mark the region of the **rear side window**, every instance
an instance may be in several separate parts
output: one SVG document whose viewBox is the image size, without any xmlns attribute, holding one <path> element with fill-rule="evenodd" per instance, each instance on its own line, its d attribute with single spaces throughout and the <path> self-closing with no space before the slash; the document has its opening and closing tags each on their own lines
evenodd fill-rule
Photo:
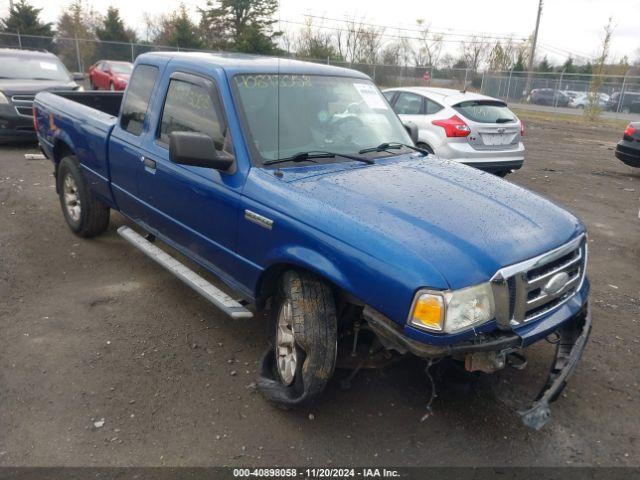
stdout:
<svg viewBox="0 0 640 480">
<path fill-rule="evenodd" d="M 213 100 L 209 91 L 202 86 L 179 80 L 171 79 L 165 101 L 158 137 L 160 143 L 168 145 L 171 132 L 196 132 L 206 134 L 213 139 L 217 150 L 224 150 L 231 153 L 231 147 L 226 134 L 224 118 L 218 106 Z"/>
<path fill-rule="evenodd" d="M 158 72 L 158 67 L 147 65 L 138 65 L 134 71 L 129 84 L 122 108 L 121 121 L 121 126 L 124 130 L 137 136 L 141 134 L 150 98 Z"/>
<path fill-rule="evenodd" d="M 499 101 L 489 100 L 476 100 L 474 101 L 465 101 L 453 106 L 454 109 L 471 121 L 482 123 L 510 123 L 516 121 L 516 117 L 508 108 L 505 103 Z"/>
<path fill-rule="evenodd" d="M 386 92 L 382 92 L 387 101 L 391 103 L 393 99 L 395 92 L 393 91 L 388 91 Z"/>
<path fill-rule="evenodd" d="M 427 115 L 436 113 L 443 109 L 444 107 L 436 102 L 429 99 L 425 98 L 425 112 Z"/>
<path fill-rule="evenodd" d="M 422 114 L 422 105 L 423 99 L 421 96 L 411 93 L 405 92 L 401 92 L 396 100 L 394 110 L 399 114 Z"/>
</svg>

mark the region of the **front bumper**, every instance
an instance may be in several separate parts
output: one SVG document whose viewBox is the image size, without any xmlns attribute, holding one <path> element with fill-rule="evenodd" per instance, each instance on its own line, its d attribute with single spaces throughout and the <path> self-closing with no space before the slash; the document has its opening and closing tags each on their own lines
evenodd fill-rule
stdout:
<svg viewBox="0 0 640 480">
<path fill-rule="evenodd" d="M 539 431 L 550 419 L 551 415 L 549 405 L 558 398 L 581 358 L 591 331 L 592 322 L 589 306 L 585 295 L 585 301 L 577 312 L 552 328 L 531 326 L 526 332 L 516 331 L 507 332 L 498 330 L 476 336 L 473 341 L 468 340 L 452 344 L 436 345 L 422 343 L 406 336 L 395 323 L 369 307 L 365 307 L 363 314 L 370 326 L 386 348 L 391 348 L 403 353 L 410 352 L 415 355 L 426 358 L 433 358 L 487 352 L 493 352 L 504 354 L 515 352 L 555 332 L 558 336 L 554 361 L 545 385 L 531 404 L 518 412 L 524 424 Z"/>
<path fill-rule="evenodd" d="M 36 139 L 36 135 L 33 124 L 33 118 L 13 113 L 5 107 L 0 112 L 0 143 L 33 141 Z"/>
</svg>

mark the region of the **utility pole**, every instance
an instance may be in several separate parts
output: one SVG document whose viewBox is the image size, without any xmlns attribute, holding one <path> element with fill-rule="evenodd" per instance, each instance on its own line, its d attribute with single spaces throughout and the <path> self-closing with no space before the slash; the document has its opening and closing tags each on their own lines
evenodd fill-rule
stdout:
<svg viewBox="0 0 640 480">
<path fill-rule="evenodd" d="M 531 88 L 531 77 L 534 66 L 535 54 L 537 44 L 540 21 L 543 7 L 543 0 L 539 0 L 538 10 L 535 29 L 532 43 L 528 65 L 528 69 L 525 90 L 525 95 L 527 95 Z"/>
</svg>

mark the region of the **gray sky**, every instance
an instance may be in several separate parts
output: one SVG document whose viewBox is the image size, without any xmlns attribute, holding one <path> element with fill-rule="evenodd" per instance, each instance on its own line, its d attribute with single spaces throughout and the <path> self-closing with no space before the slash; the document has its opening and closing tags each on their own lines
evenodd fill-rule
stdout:
<svg viewBox="0 0 640 480">
<path fill-rule="evenodd" d="M 391 26 L 384 31 L 391 35 L 416 36 L 415 32 L 394 30 L 393 27 L 415 29 L 415 19 L 422 18 L 436 31 L 448 33 L 446 51 L 456 54 L 460 44 L 454 41 L 463 39 L 465 34 L 482 33 L 490 35 L 512 35 L 518 38 L 527 37 L 533 31 L 538 0 L 495 0 L 446 2 L 430 0 L 397 0 L 390 2 L 365 0 L 280 0 L 280 16 L 282 29 L 298 30 L 299 26 L 289 22 L 303 22 L 305 14 L 334 19 L 357 18 L 368 23 Z M 612 16 L 615 28 L 611 51 L 612 56 L 619 60 L 624 54 L 635 59 L 640 45 L 640 0 L 545 0 L 539 40 L 539 56 L 546 54 L 551 61 L 562 62 L 570 51 L 575 56 L 596 57 L 607 19 Z M 142 22 L 144 12 L 154 15 L 174 11 L 180 2 L 168 0 L 89 0 L 89 4 L 103 14 L 109 5 L 119 8 L 127 23 L 142 34 L 144 30 Z M 43 17 L 48 21 L 55 21 L 64 5 L 70 4 L 69 0 L 29 0 L 33 4 L 43 9 Z M 197 7 L 204 7 L 207 0 L 184 0 L 195 19 Z M 333 28 L 345 26 L 338 21 L 314 19 L 315 24 Z M 10 0 L 0 0 L 0 11 L 6 12 Z"/>
</svg>

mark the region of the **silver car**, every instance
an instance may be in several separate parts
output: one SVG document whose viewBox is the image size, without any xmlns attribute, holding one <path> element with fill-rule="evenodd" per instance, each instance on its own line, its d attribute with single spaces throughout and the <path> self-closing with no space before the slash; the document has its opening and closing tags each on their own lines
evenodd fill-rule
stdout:
<svg viewBox="0 0 640 480">
<path fill-rule="evenodd" d="M 403 122 L 413 122 L 418 128 L 418 145 L 442 158 L 456 161 L 504 176 L 516 169 L 520 169 L 524 161 L 524 147 L 522 140 L 524 133 L 523 124 L 502 100 L 470 92 L 462 92 L 451 89 L 423 87 L 385 89 L 383 93 Z"/>
</svg>

